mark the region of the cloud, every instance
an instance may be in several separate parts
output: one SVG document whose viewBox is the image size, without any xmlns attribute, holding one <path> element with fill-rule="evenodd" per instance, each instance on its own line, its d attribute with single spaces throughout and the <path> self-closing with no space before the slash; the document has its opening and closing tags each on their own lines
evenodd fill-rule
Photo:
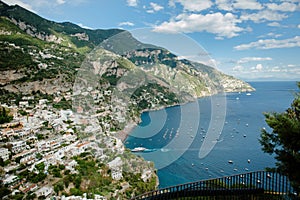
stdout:
<svg viewBox="0 0 300 200">
<path fill-rule="evenodd" d="M 148 13 L 154 13 L 163 9 L 164 9 L 164 7 L 158 4 L 151 2 L 150 3 L 150 7 L 152 8 L 146 11 Z M 146 6 L 143 7 L 146 8 Z"/>
<path fill-rule="evenodd" d="M 271 10 L 286 12 L 292 12 L 296 11 L 297 7 L 298 8 L 300 7 L 295 4 L 290 2 L 284 2 L 280 4 L 272 3 L 266 4 L 267 7 Z"/>
<path fill-rule="evenodd" d="M 44 8 L 44 10 L 48 9 L 49 10 L 54 9 L 58 6 L 61 6 L 67 4 L 73 6 L 77 6 L 88 1 L 89 0 L 56 0 L 52 1 L 46 0 L 5 0 L 2 2 L 4 2 L 10 5 L 14 5 L 17 4 L 22 7 L 30 11 L 37 13 L 39 13 L 35 11 L 43 10 Z"/>
<path fill-rule="evenodd" d="M 267 25 L 273 27 L 280 27 L 281 25 L 277 22 L 270 22 L 272 23 L 268 23 Z"/>
<path fill-rule="evenodd" d="M 165 8 L 155 3 L 151 2 L 150 1 L 150 5 L 154 11 L 158 11 L 163 9 Z"/>
<path fill-rule="evenodd" d="M 169 7 L 174 8 L 176 7 L 175 2 L 174 0 L 169 0 L 168 5 Z"/>
<path fill-rule="evenodd" d="M 255 10 L 259 10 L 263 9 L 263 7 L 260 3 L 255 0 L 235 0 L 233 4 L 234 8 L 239 9 L 244 9 Z"/>
<path fill-rule="evenodd" d="M 274 38 L 278 38 L 282 36 L 282 34 L 278 34 L 271 32 L 266 34 L 265 34 L 258 37 L 259 38 L 266 38 L 266 37 L 270 38 L 270 37 Z"/>
<path fill-rule="evenodd" d="M 261 71 L 263 69 L 263 65 L 261 64 L 257 64 L 255 68 L 255 70 Z"/>
<path fill-rule="evenodd" d="M 87 26 L 86 26 L 81 23 L 78 23 L 76 24 L 82 28 L 93 30 L 94 28 Z"/>
<path fill-rule="evenodd" d="M 231 69 L 234 71 L 243 71 L 244 69 L 244 67 L 240 65 L 236 65 L 238 66 L 235 66 Z"/>
<path fill-rule="evenodd" d="M 29 4 L 27 4 L 19 0 L 2 0 L 3 2 L 9 5 L 16 5 L 16 4 L 28 10 L 36 13 L 32 6 Z"/>
<path fill-rule="evenodd" d="M 123 22 L 119 23 L 119 26 L 134 26 L 135 24 L 131 22 L 127 21 L 125 22 Z"/>
<path fill-rule="evenodd" d="M 220 10 L 231 11 L 233 9 L 233 5 L 232 0 L 216 0 L 216 4 L 217 6 Z"/>
<path fill-rule="evenodd" d="M 62 4 L 66 3 L 66 1 L 64 0 L 56 0 L 57 4 L 61 5 Z"/>
<path fill-rule="evenodd" d="M 256 66 L 249 67 L 238 65 L 233 67 L 230 73 L 235 76 L 245 80 L 255 80 L 269 78 L 267 79 L 282 80 L 297 80 L 299 79 L 300 71 L 300 66 L 291 64 L 287 65 L 282 64 L 282 65 L 269 66 L 265 66 L 261 64 L 257 64 Z"/>
<path fill-rule="evenodd" d="M 160 32 L 173 33 L 184 32 L 182 33 L 202 32 L 206 31 L 207 32 L 215 34 L 219 37 L 224 37 L 231 38 L 237 36 L 240 32 L 244 30 L 244 29 L 236 25 L 241 22 L 236 16 L 230 13 L 223 14 L 219 12 L 218 13 L 206 14 L 207 15 L 197 14 L 190 14 L 184 13 L 179 15 L 174 19 L 172 19 L 168 22 L 164 22 L 158 26 L 154 27 L 154 31 Z"/>
<path fill-rule="evenodd" d="M 127 0 L 127 5 L 132 7 L 136 7 L 138 4 L 138 0 Z"/>
<path fill-rule="evenodd" d="M 282 34 L 277 34 L 270 32 L 272 33 L 269 33 L 266 35 L 272 37 L 277 38 L 282 36 Z"/>
<path fill-rule="evenodd" d="M 262 39 L 255 42 L 252 42 L 248 44 L 242 44 L 234 47 L 234 49 L 239 50 L 245 50 L 254 48 L 257 49 L 270 49 L 281 48 L 285 48 L 300 47 L 300 36 L 295 36 L 294 38 L 282 39 L 284 40 L 268 39 L 262 40 Z"/>
<path fill-rule="evenodd" d="M 249 13 L 243 13 L 240 18 L 240 19 L 244 21 L 249 20 L 251 20 L 255 22 L 256 23 L 267 21 L 281 21 L 289 16 L 285 15 L 287 14 L 279 13 L 274 11 L 268 10 L 263 10 L 256 13 L 247 14 Z"/>
<path fill-rule="evenodd" d="M 230 11 L 234 9 L 249 10 L 261 10 L 265 7 L 262 4 L 255 0 L 215 0 L 216 4 L 219 9 L 227 11 Z"/>
<path fill-rule="evenodd" d="M 251 62 L 256 61 L 269 61 L 273 59 L 270 57 L 245 57 L 236 62 L 239 64 Z"/>
<path fill-rule="evenodd" d="M 177 2 L 181 4 L 183 6 L 184 10 L 191 11 L 200 11 L 205 10 L 211 7 L 213 4 L 211 0 L 179 0 L 171 0 L 170 2 L 169 0 L 169 5 L 173 6 L 173 7 L 175 6 L 175 2 Z"/>
</svg>

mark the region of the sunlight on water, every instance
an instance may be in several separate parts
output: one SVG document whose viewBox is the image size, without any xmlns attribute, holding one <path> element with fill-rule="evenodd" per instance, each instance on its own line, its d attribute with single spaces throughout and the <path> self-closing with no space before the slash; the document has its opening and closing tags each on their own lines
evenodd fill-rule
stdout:
<svg viewBox="0 0 300 200">
<path fill-rule="evenodd" d="M 199 113 L 195 113 L 192 104 L 187 104 L 180 107 L 187 107 L 182 109 L 178 106 L 165 109 L 164 113 L 167 119 L 162 129 L 157 133 L 152 133 L 152 137 L 144 138 L 139 136 L 152 129 L 160 119 L 161 111 L 155 111 L 148 115 L 142 115 L 142 121 L 144 116 L 151 117 L 150 123 L 145 127 L 138 126 L 133 132 L 136 137 L 129 136 L 126 142 L 128 148 L 132 149 L 137 146 L 144 146 L 148 151 L 138 153 L 147 160 L 154 161 L 156 167 L 158 167 L 158 173 L 160 181 L 160 187 L 164 187 L 198 180 L 259 170 L 274 166 L 274 159 L 270 156 L 262 152 L 258 139 L 260 135 L 260 130 L 264 127 L 268 128 L 264 120 L 263 112 L 270 111 L 276 111 L 281 112 L 289 107 L 293 99 L 293 93 L 297 88 L 295 82 L 255 82 L 251 84 L 257 89 L 250 94 L 244 93 L 235 93 L 227 94 L 226 98 L 227 102 L 227 110 L 223 129 L 219 130 L 212 126 L 209 120 L 218 120 L 218 116 L 212 119 L 211 114 L 211 98 L 209 97 L 198 99 Z M 214 142 L 214 149 L 205 157 L 199 156 L 200 149 L 203 148 L 203 141 L 207 136 L 216 137 L 206 141 Z M 189 114 L 184 126 L 179 127 L 180 123 L 180 118 L 182 110 L 187 110 Z M 200 115 L 198 126 L 193 126 L 192 120 L 197 118 Z M 217 132 L 218 138 L 213 134 L 208 134 L 209 130 Z M 169 144 L 176 141 L 180 142 L 175 146 Z M 190 142 L 188 149 L 185 149 L 185 145 Z M 184 144 L 180 146 L 181 141 Z"/>
</svg>

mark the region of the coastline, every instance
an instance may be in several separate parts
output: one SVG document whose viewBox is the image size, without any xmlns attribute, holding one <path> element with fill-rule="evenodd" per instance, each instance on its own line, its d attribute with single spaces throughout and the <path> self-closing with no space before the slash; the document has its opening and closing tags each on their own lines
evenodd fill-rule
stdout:
<svg viewBox="0 0 300 200">
<path fill-rule="evenodd" d="M 161 106 L 156 108 L 148 109 L 141 110 L 140 116 L 134 121 L 131 121 L 126 125 L 124 129 L 123 129 L 117 133 L 117 138 L 121 139 L 123 145 L 128 136 L 131 132 L 141 121 L 141 114 L 145 112 L 157 111 L 163 109 L 175 106 L 183 105 L 189 103 L 193 101 L 189 101 L 187 102 L 181 103 L 164 106 Z M 199 98 L 201 98 L 200 96 Z"/>
<path fill-rule="evenodd" d="M 123 130 L 119 131 L 117 137 L 122 141 L 123 145 L 125 141 L 130 133 L 137 125 L 137 123 L 135 122 L 129 122 L 125 127 Z"/>
<path fill-rule="evenodd" d="M 171 107 L 184 105 L 190 103 L 194 101 L 188 101 L 179 103 L 171 104 L 172 105 L 161 106 L 154 108 L 141 110 L 140 115 L 135 121 L 130 121 L 125 127 L 125 128 L 117 133 L 117 138 L 121 139 L 122 143 L 124 144 L 126 143 L 124 143 L 128 136 L 131 132 L 141 121 L 141 117 L 140 117 L 142 113 L 147 112 L 155 111 Z M 241 92 L 243 93 L 255 91 L 255 87 L 254 89 L 252 86 L 253 90 L 244 90 L 246 91 L 241 90 L 237 91 L 233 90 L 232 91 L 224 92 L 227 94 Z M 205 95 L 198 97 L 197 97 L 193 100 L 195 101 L 199 99 L 199 98 L 203 98 L 212 96 L 217 94 L 219 93 L 212 93 L 214 94 Z"/>
</svg>

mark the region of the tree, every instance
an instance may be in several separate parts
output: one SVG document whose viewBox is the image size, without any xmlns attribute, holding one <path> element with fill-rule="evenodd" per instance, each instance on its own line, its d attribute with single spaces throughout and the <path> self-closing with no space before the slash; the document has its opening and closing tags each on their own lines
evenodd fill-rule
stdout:
<svg viewBox="0 0 300 200">
<path fill-rule="evenodd" d="M 7 123 L 13 120 L 13 116 L 12 115 L 8 115 L 8 114 L 5 108 L 3 106 L 1 110 L 0 108 L 0 124 L 2 124 Z"/>
<path fill-rule="evenodd" d="M 268 125 L 273 129 L 272 132 L 268 132 L 266 129 L 262 129 L 260 138 L 260 142 L 262 146 L 262 150 L 267 153 L 272 155 L 275 154 L 276 164 L 276 170 L 284 175 L 288 176 L 294 188 L 299 196 L 300 188 L 300 124 L 300 91 L 295 94 L 295 98 L 292 103 L 290 108 L 288 108 L 285 112 L 281 113 L 265 113 L 265 119 Z M 298 82 L 298 86 L 299 90 L 300 90 L 300 82 Z"/>
</svg>

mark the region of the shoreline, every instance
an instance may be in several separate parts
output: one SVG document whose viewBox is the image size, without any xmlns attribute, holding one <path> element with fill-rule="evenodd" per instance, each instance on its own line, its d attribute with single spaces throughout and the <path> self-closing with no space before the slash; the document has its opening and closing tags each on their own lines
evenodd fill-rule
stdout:
<svg viewBox="0 0 300 200">
<path fill-rule="evenodd" d="M 125 146 L 125 141 L 130 134 L 133 129 L 141 122 L 141 117 L 138 117 L 135 121 L 130 121 L 122 130 L 118 132 L 117 137 L 117 138 L 121 139 L 122 142 Z M 158 108 L 147 109 L 141 110 L 140 116 L 141 116 L 142 113 L 146 112 L 157 111 L 163 109 L 172 107 L 177 106 L 181 106 L 192 102 L 194 101 L 186 101 L 188 102 L 176 103 L 171 105 L 156 107 Z M 205 95 L 200 97 L 197 97 L 194 99 L 195 101 L 201 98 L 210 97 L 218 94 L 220 93 L 216 93 L 216 94 Z M 240 92 L 245 93 L 250 91 L 248 90 L 244 91 L 238 91 L 225 92 L 223 93 L 227 94 Z M 256 91 L 254 87 L 252 91 L 249 92 L 251 92 Z"/>
<path fill-rule="evenodd" d="M 146 109 L 142 110 L 139 117 L 135 120 L 137 121 L 132 121 L 128 122 L 128 124 L 122 130 L 118 132 L 117 137 L 118 138 L 121 140 L 124 145 L 126 144 L 124 143 L 128 136 L 131 132 L 141 121 L 141 114 L 145 112 L 157 111 L 163 109 L 175 106 L 178 106 L 186 104 L 192 102 L 190 101 L 187 102 L 183 103 L 175 104 L 164 106 L 156 107 L 158 108 Z"/>
<path fill-rule="evenodd" d="M 117 137 L 121 140 L 124 145 L 126 144 L 124 143 L 130 133 L 138 124 L 135 122 L 129 122 L 125 127 L 123 130 L 119 131 Z"/>
</svg>

